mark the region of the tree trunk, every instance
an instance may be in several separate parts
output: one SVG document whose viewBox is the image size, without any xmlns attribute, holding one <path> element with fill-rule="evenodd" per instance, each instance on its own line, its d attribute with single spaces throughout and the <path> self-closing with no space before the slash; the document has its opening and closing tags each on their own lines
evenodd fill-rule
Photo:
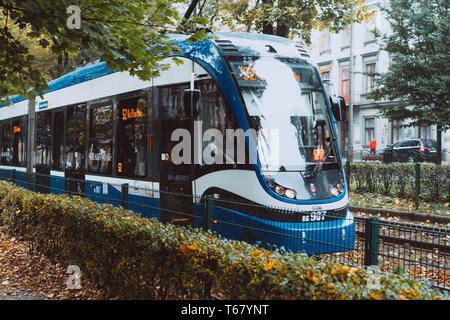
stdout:
<svg viewBox="0 0 450 320">
<path fill-rule="evenodd" d="M 269 34 L 273 35 L 274 34 L 273 25 L 272 23 L 268 21 L 264 21 L 263 24 L 263 34 Z M 272 3 L 272 0 L 262 0 L 263 5 L 268 3 Z"/>
<path fill-rule="evenodd" d="M 263 33 L 265 34 L 269 34 L 273 35 L 273 26 L 272 24 L 268 22 L 264 22 L 263 27 Z"/>
<path fill-rule="evenodd" d="M 284 24 L 280 22 L 277 22 L 277 36 L 279 36 L 287 38 L 289 33 L 289 28 Z"/>
<path fill-rule="evenodd" d="M 439 165 L 441 165 L 442 161 L 442 129 L 440 125 L 437 125 L 437 133 L 436 142 L 437 162 L 435 162 Z"/>
<path fill-rule="evenodd" d="M 58 57 L 58 60 L 56 70 L 56 77 L 60 77 L 62 75 L 63 65 L 63 57 L 61 53 Z"/>
<path fill-rule="evenodd" d="M 65 51 L 64 54 L 64 63 L 63 65 L 64 69 L 64 73 L 68 72 L 67 71 L 67 69 L 69 62 L 69 56 L 68 52 Z"/>
</svg>

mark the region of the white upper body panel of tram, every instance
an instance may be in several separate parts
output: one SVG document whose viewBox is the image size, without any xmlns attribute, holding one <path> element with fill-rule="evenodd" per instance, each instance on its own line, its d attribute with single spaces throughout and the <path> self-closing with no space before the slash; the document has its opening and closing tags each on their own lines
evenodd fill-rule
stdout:
<svg viewBox="0 0 450 320">
<path fill-rule="evenodd" d="M 128 72 L 117 72 L 106 75 L 87 81 L 44 94 L 42 98 L 37 95 L 35 107 L 36 112 L 44 111 L 61 107 L 108 97 L 153 86 L 162 86 L 180 83 L 190 82 L 192 70 L 192 61 L 185 58 L 176 58 L 185 62 L 177 66 L 172 57 L 165 59 L 162 63 L 171 65 L 168 70 L 161 72 L 161 76 L 153 78 L 151 81 L 143 81 L 135 76 L 130 76 Z M 7 106 L 0 107 L 0 120 L 4 120 L 28 114 L 28 100 L 23 100 Z M 194 62 L 194 73 L 198 76 L 206 75 L 207 73 L 202 67 Z M 76 70 L 73 75 L 76 76 Z M 44 102 L 45 108 L 42 108 Z"/>
</svg>

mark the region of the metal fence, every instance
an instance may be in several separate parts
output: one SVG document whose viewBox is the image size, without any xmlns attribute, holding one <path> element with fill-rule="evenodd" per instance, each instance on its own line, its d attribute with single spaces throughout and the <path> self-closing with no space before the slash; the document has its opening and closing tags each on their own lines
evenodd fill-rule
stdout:
<svg viewBox="0 0 450 320">
<path fill-rule="evenodd" d="M 229 239 L 242 240 L 271 249 L 283 248 L 287 251 L 305 252 L 318 258 L 355 266 L 379 266 L 381 271 L 398 273 L 414 279 L 430 281 L 433 285 L 449 290 L 450 286 L 450 229 L 402 222 L 394 222 L 381 219 L 356 216 L 348 220 L 345 209 L 314 216 L 281 208 L 270 208 L 251 203 L 245 203 L 217 198 L 212 195 L 199 199 L 186 194 L 166 192 L 159 190 L 136 188 L 127 184 L 119 185 L 107 184 L 118 191 L 113 195 L 108 195 L 89 192 L 89 189 L 98 187 L 99 182 L 64 178 L 58 178 L 58 187 L 50 187 L 47 182 L 55 178 L 35 173 L 30 176 L 23 172 L 0 169 L 0 178 L 37 192 L 67 193 L 82 196 L 101 203 L 109 203 L 135 211 L 148 218 L 156 218 L 162 221 L 182 225 L 186 225 L 205 230 L 209 230 Z M 170 206 L 162 204 L 158 199 L 162 196 L 171 195 Z M 148 196 L 146 201 L 141 201 L 134 195 L 137 191 Z"/>
</svg>

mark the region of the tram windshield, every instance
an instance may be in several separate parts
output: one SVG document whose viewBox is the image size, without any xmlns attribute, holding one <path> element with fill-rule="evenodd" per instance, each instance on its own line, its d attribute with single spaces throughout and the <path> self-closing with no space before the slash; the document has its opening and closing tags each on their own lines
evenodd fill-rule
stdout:
<svg viewBox="0 0 450 320">
<path fill-rule="evenodd" d="M 232 57 L 229 62 L 242 93 L 250 125 L 256 137 L 256 144 L 259 161 L 263 171 L 290 171 L 305 170 L 307 165 L 322 163 L 337 163 L 333 131 L 326 103 L 326 96 L 322 89 L 319 75 L 312 65 L 300 59 L 288 59 L 268 57 Z"/>
</svg>

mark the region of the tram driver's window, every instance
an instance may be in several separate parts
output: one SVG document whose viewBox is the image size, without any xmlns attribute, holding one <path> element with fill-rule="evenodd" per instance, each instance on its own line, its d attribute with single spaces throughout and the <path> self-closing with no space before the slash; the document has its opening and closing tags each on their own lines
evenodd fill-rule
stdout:
<svg viewBox="0 0 450 320">
<path fill-rule="evenodd" d="M 142 177 L 146 175 L 146 161 L 147 147 L 146 138 L 147 134 L 146 130 L 148 103 L 146 95 L 139 97 L 133 97 L 120 100 L 118 106 L 118 112 L 117 147 L 117 174 L 121 176 L 132 177 Z"/>
<path fill-rule="evenodd" d="M 88 149 L 88 169 L 90 173 L 107 174 L 111 174 L 112 170 L 112 149 L 113 113 L 113 104 L 111 100 L 103 103 L 92 105 L 90 111 L 90 135 Z"/>
</svg>

